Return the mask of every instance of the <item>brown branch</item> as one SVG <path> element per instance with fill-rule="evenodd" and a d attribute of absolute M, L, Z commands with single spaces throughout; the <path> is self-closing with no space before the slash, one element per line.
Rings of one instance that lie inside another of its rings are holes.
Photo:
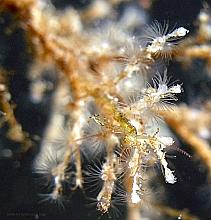
<path fill-rule="evenodd" d="M 175 131 L 184 141 L 190 145 L 199 157 L 207 167 L 209 172 L 209 177 L 211 177 L 211 149 L 209 144 L 204 140 L 199 137 L 189 128 L 185 122 L 186 121 L 183 110 L 179 110 L 179 108 L 178 108 L 173 111 L 169 112 L 163 112 L 163 116 L 168 125 L 175 130 Z"/>

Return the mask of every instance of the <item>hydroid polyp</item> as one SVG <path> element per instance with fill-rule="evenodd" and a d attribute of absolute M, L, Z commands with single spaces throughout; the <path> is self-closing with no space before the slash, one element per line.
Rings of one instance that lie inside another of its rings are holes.
<path fill-rule="evenodd" d="M 183 27 L 176 28 L 176 29 L 169 30 L 169 26 L 168 22 L 164 22 L 163 26 L 162 24 L 161 24 L 157 21 L 154 22 L 154 23 L 146 28 L 144 37 L 143 38 L 145 39 L 146 51 L 156 57 L 169 58 L 171 58 L 172 54 L 177 50 L 177 46 L 180 40 L 189 33 L 189 32 L 190 31 Z"/>

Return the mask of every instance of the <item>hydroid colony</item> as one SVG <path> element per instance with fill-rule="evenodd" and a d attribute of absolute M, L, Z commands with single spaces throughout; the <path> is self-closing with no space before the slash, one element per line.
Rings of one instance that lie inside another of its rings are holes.
<path fill-rule="evenodd" d="M 146 27 L 140 39 L 132 35 L 124 26 L 114 22 L 104 25 L 101 29 L 85 27 L 86 22 L 90 22 L 94 19 L 108 15 L 112 9 L 107 6 L 118 3 L 102 1 L 94 1 L 90 8 L 80 13 L 71 8 L 67 10 L 63 14 L 55 10 L 51 4 L 41 0 L 26 0 L 21 1 L 5 0 L 0 3 L 2 10 L 11 10 L 17 17 L 25 31 L 28 39 L 32 43 L 35 60 L 29 72 L 29 77 L 31 81 L 31 100 L 38 103 L 43 94 L 50 86 L 40 82 L 42 70 L 50 67 L 56 68 L 58 72 L 58 85 L 54 95 L 53 109 L 49 125 L 43 138 L 41 150 L 34 162 L 34 171 L 43 177 L 49 187 L 46 199 L 63 205 L 63 201 L 67 199 L 70 192 L 77 188 L 83 188 L 87 185 L 100 186 L 96 190 L 95 204 L 98 211 L 103 214 L 109 213 L 116 204 L 127 202 L 129 212 L 136 212 L 141 206 L 144 195 L 144 167 L 151 167 L 158 161 L 163 172 L 163 178 L 167 184 L 174 184 L 177 180 L 176 173 L 170 167 L 166 159 L 166 148 L 173 145 L 175 140 L 170 136 L 164 136 L 160 134 L 159 121 L 167 114 L 171 114 L 178 95 L 184 90 L 178 82 L 172 82 L 166 70 L 158 73 L 153 66 L 159 59 L 168 60 L 181 52 L 180 45 L 190 31 L 183 27 L 169 28 L 168 23 L 161 24 L 156 21 Z M 83 157 L 91 161 L 89 167 L 83 170 Z"/>

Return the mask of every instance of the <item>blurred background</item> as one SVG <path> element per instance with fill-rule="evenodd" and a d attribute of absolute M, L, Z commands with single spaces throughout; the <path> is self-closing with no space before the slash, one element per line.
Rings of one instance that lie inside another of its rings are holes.
<path fill-rule="evenodd" d="M 15 106 L 15 116 L 22 126 L 24 131 L 27 131 L 33 139 L 34 143 L 34 147 L 29 150 L 24 154 L 19 153 L 21 145 L 7 138 L 6 133 L 8 127 L 4 124 L 0 130 L 0 220 L 15 219 L 31 219 L 62 220 L 109 219 L 109 216 L 99 216 L 96 212 L 94 207 L 87 205 L 85 191 L 77 190 L 73 192 L 63 208 L 59 207 L 52 203 L 39 203 L 39 195 L 42 191 L 37 183 L 36 175 L 33 173 L 32 166 L 34 160 L 39 151 L 41 141 L 51 113 L 52 98 L 57 84 L 57 78 L 55 70 L 47 70 L 43 75 L 43 80 L 50 85 L 50 89 L 46 90 L 41 100 L 35 101 L 30 97 L 31 87 L 31 82 L 27 74 L 33 61 L 33 54 L 29 46 L 23 30 L 14 22 L 14 18 L 10 12 L 1 12 L 0 17 L 0 66 L 7 70 L 8 86 L 11 97 L 11 101 Z M 177 158 L 169 160 L 177 175 L 178 181 L 175 185 L 167 184 L 161 181 L 163 177 L 159 167 L 154 167 L 157 174 L 157 179 L 153 179 L 150 183 L 157 203 L 159 204 L 162 189 L 162 203 L 173 209 L 184 210 L 202 220 L 207 220 L 211 219 L 211 186 L 207 177 L 207 169 L 194 153 L 191 147 L 175 134 L 178 146 L 193 157 L 191 159 L 185 155 L 177 150 L 169 153 Z M 197 29 L 197 17 L 205 4 L 211 6 L 211 1 L 189 0 L 139 0 L 135 1 L 124 1 L 114 6 L 115 13 L 111 16 L 96 20 L 87 24 L 87 28 L 96 28 L 108 22 L 116 21 L 130 26 L 130 19 L 137 19 L 137 24 L 130 31 L 136 36 L 140 35 L 146 25 L 157 19 L 161 23 L 168 21 L 170 27 L 178 27 L 182 26 L 190 30 L 190 35 L 194 35 Z M 184 91 L 179 97 L 179 102 L 184 103 L 198 109 L 211 98 L 211 69 L 207 68 L 204 60 L 200 59 L 194 59 L 190 66 L 184 68 L 179 61 L 167 61 L 168 70 L 174 79 L 178 79 L 182 84 Z M 46 0 L 57 9 L 62 11 L 70 7 L 72 7 L 79 11 L 85 10 L 94 2 L 91 0 L 54 0 L 50 1 Z M 164 213 L 156 215 L 152 215 L 149 207 L 144 219 L 156 220 L 157 219 L 183 219 L 182 215 L 176 217 L 170 216 Z M 124 206 L 120 208 L 121 216 L 113 219 L 126 219 L 128 209 Z M 211 138 L 209 136 L 208 140 L 210 145 Z"/>

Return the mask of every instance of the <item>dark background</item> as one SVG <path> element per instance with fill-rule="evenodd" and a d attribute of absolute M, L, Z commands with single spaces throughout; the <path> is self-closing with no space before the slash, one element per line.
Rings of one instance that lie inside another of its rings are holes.
<path fill-rule="evenodd" d="M 96 214 L 95 207 L 90 208 L 85 205 L 85 196 L 83 191 L 77 190 L 70 195 L 69 201 L 65 202 L 65 209 L 59 208 L 54 204 L 47 203 L 41 204 L 38 203 L 40 190 L 35 176 L 32 172 L 32 163 L 39 150 L 39 141 L 36 142 L 36 146 L 25 155 L 21 155 L 17 154 L 20 145 L 10 141 L 5 137 L 6 125 L 0 130 L 0 151 L 6 148 L 11 150 L 14 156 L 10 158 L 0 157 L 0 220 L 13 219 L 37 219 L 58 220 L 69 219 L 73 220 L 94 219 L 98 219 L 99 215 Z M 51 92 L 47 93 L 41 103 L 37 104 L 33 104 L 29 98 L 29 81 L 26 76 L 28 70 L 33 59 L 25 41 L 24 32 L 19 28 L 9 35 L 4 33 L 13 20 L 12 16 L 8 13 L 3 13 L 0 17 L 0 65 L 4 67 L 10 73 L 9 78 L 9 87 L 12 97 L 12 101 L 18 106 L 15 110 L 15 114 L 18 120 L 22 125 L 24 129 L 32 135 L 38 135 L 42 138 L 43 133 L 49 119 L 52 96 Z M 206 178 L 207 173 L 200 161 L 194 161 L 178 153 L 177 159 L 172 162 L 176 170 L 177 175 L 179 179 L 178 183 L 172 186 L 165 183 L 165 192 L 167 196 L 169 206 L 179 209 L 188 208 L 192 214 L 198 215 L 202 220 L 207 220 L 211 219 L 211 186 L 207 183 Z M 183 82 L 183 87 L 185 91 L 180 97 L 180 101 L 198 107 L 206 100 L 210 99 L 211 91 L 211 80 L 206 73 L 204 61 L 196 59 L 190 69 L 184 71 L 178 63 L 172 62 L 169 63 L 168 72 L 173 73 L 175 78 Z M 194 22 L 204 2 L 197 0 L 155 0 L 152 6 L 148 11 L 152 21 L 155 19 L 162 22 L 167 19 L 172 25 L 183 26 L 190 30 L 190 34 L 194 34 L 195 28 Z M 53 4 L 59 9 L 63 9 L 68 6 L 72 6 L 80 10 L 86 7 L 90 4 L 91 0 L 75 1 L 52 0 Z M 137 5 L 138 2 L 120 4 L 117 9 L 120 19 L 124 10 L 131 4 Z M 188 146 L 179 139 L 181 145 L 188 153 L 193 154 Z M 120 211 L 124 213 L 120 219 L 124 219 L 126 209 L 123 206 Z M 53 82 L 56 87 L 56 79 L 48 76 L 48 80 Z M 174 219 L 167 216 L 165 219 Z M 104 220 L 109 216 L 103 216 Z M 159 170 L 161 178 L 162 174 Z"/>

